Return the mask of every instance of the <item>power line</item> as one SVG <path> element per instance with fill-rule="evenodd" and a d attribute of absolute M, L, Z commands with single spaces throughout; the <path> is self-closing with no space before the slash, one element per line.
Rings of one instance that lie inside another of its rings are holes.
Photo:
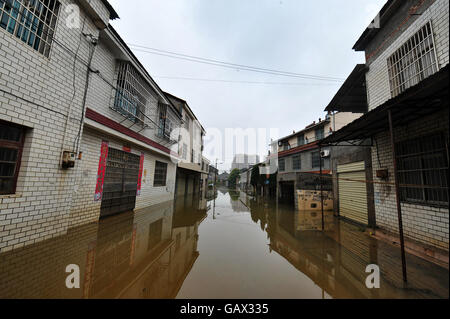
<path fill-rule="evenodd" d="M 335 77 L 312 75 L 308 74 L 296 73 L 272 69 L 263 68 L 246 65 L 238 64 L 205 58 L 169 51 L 138 45 L 132 44 L 127 44 L 131 47 L 136 51 L 151 54 L 173 58 L 198 63 L 217 66 L 226 68 L 242 70 L 260 73 L 298 78 L 321 81 L 342 82 L 344 81 L 344 79 Z"/>
<path fill-rule="evenodd" d="M 275 85 L 291 85 L 295 86 L 295 85 L 318 86 L 327 86 L 338 85 L 338 83 L 313 83 L 307 82 L 303 83 L 297 82 L 268 82 L 262 81 L 232 80 L 222 79 L 200 78 L 185 77 L 165 76 L 152 76 L 155 78 L 164 79 L 183 80 L 192 81 L 215 82 L 233 83 L 246 84 L 252 84 Z"/>

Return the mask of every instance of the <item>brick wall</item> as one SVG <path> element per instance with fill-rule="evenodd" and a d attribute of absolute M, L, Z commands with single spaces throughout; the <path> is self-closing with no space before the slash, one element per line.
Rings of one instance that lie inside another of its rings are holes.
<path fill-rule="evenodd" d="M 448 208 L 442 208 L 423 205 L 402 203 L 402 208 L 404 232 L 405 236 L 414 240 L 448 250 L 449 246 L 449 212 Z M 379 227 L 398 234 L 398 223 L 395 190 L 391 185 L 374 184 L 376 222 Z M 448 130 L 449 126 L 448 109 L 446 110 L 411 123 L 407 126 L 398 128 L 395 131 L 396 142 L 441 131 L 445 133 L 448 141 Z M 374 181 L 381 181 L 376 176 L 376 170 L 380 168 L 387 168 L 389 171 L 389 182 L 393 182 L 393 160 L 391 151 L 390 136 L 388 131 L 375 136 L 378 148 L 372 148 L 372 159 L 374 175 Z"/>
<path fill-rule="evenodd" d="M 110 147 L 121 150 L 127 143 L 115 137 L 101 133 L 93 129 L 85 129 L 83 136 L 81 149 L 83 156 L 77 178 L 77 184 L 70 215 L 70 227 L 99 220 L 101 201 L 94 201 L 95 188 L 100 155 L 101 145 L 103 140 L 108 141 Z M 142 177 L 141 194 L 136 200 L 136 209 L 144 208 L 153 205 L 173 200 L 175 189 L 176 165 L 172 162 L 168 156 L 159 155 L 137 146 L 131 146 L 131 153 L 139 155 L 144 152 L 144 172 Z M 168 163 L 167 180 L 167 185 L 164 187 L 153 187 L 155 164 L 155 160 Z"/>
<path fill-rule="evenodd" d="M 404 43 L 420 29 L 427 21 L 431 20 L 434 32 L 435 48 L 437 54 L 439 67 L 441 68 L 449 63 L 449 4 L 448 0 L 436 0 L 433 4 L 426 9 L 407 29 L 400 33 L 394 41 L 387 47 L 372 61 L 366 61 L 369 68 L 366 76 L 369 110 L 371 110 L 382 104 L 391 98 L 389 78 L 387 66 L 387 58 L 391 55 Z M 401 24 L 402 21 L 396 21 L 396 26 Z"/>
<path fill-rule="evenodd" d="M 88 60 L 89 44 L 83 37 L 80 41 L 80 29 L 71 29 L 66 26 L 67 13 L 64 8 L 73 1 L 60 0 L 61 5 L 54 39 L 49 58 L 47 58 L 0 27 L 0 87 L 4 92 L 0 92 L 0 119 L 27 127 L 24 151 L 16 193 L 9 196 L 0 196 L 0 252 L 13 249 L 67 232 L 69 213 L 72 199 L 75 171 L 59 169 L 62 150 L 72 150 L 78 132 L 86 73 L 84 61 Z M 81 11 L 81 19 L 86 18 L 83 32 L 98 35 L 99 31 L 95 26 L 92 20 Z M 78 48 L 78 59 L 74 64 L 74 53 Z"/>

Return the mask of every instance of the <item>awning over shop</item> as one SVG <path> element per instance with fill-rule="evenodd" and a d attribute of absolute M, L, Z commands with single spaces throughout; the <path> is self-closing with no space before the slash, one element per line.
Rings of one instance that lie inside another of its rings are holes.
<path fill-rule="evenodd" d="M 448 83 L 449 79 L 448 72 L 448 64 L 445 67 L 433 75 L 423 80 L 418 84 L 408 89 L 396 97 L 389 100 L 331 135 L 320 142 L 320 146 L 340 145 L 340 143 L 346 144 L 370 139 L 377 134 L 385 131 L 389 131 L 388 111 L 391 110 L 393 125 L 395 127 L 407 125 L 413 121 L 449 107 L 448 90 Z"/>
<path fill-rule="evenodd" d="M 326 108 L 325 111 L 351 112 L 356 113 L 366 113 L 368 109 L 366 87 L 365 85 L 366 81 L 365 75 L 367 70 L 366 64 L 358 64 L 354 69 Z"/>

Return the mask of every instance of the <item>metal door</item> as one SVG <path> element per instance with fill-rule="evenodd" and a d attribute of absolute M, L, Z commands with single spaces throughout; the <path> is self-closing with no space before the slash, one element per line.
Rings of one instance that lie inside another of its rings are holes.
<path fill-rule="evenodd" d="M 104 183 L 103 195 L 101 207 L 101 212 L 100 216 L 103 217 L 124 212 L 133 210 L 135 207 L 136 201 L 140 162 L 140 157 L 134 154 L 128 153 L 117 149 L 109 148 Z"/>
<path fill-rule="evenodd" d="M 339 207 L 340 215 L 349 219 L 367 225 L 368 221 L 367 192 L 365 180 L 366 180 L 365 167 L 365 162 L 358 162 L 345 165 L 338 165 L 339 202 Z"/>

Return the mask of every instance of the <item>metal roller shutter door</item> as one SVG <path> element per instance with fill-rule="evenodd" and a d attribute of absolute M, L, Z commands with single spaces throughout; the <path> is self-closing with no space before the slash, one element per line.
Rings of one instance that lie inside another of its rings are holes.
<path fill-rule="evenodd" d="M 343 165 L 339 165 L 338 169 L 339 201 L 339 205 L 340 215 L 354 221 L 367 225 L 368 223 L 367 196 L 367 192 L 365 180 L 366 178 L 364 162 L 359 162 Z"/>
<path fill-rule="evenodd" d="M 111 215 L 134 210 L 136 202 L 138 178 L 139 178 L 140 156 L 115 149 L 109 148 L 105 174 L 103 194 L 100 213 L 101 218 Z"/>

